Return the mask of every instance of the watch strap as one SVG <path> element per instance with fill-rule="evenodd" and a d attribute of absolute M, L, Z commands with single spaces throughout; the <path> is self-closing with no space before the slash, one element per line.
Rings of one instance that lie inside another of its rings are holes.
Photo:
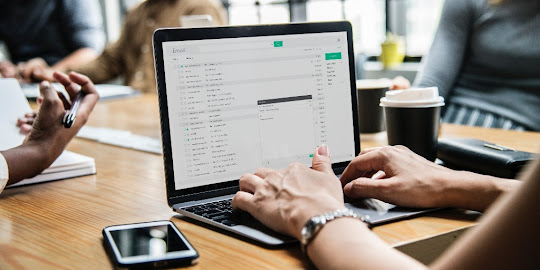
<path fill-rule="evenodd" d="M 314 216 L 308 220 L 302 229 L 301 233 L 301 237 L 300 241 L 302 250 L 305 254 L 307 245 L 310 243 L 324 225 L 329 222 L 338 218 L 345 217 L 351 217 L 356 218 L 364 222 L 365 221 L 363 217 L 358 215 L 352 210 L 344 208 Z"/>

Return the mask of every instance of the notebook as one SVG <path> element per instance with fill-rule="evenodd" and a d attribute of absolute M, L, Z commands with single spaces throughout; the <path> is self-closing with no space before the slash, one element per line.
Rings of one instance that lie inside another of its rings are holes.
<path fill-rule="evenodd" d="M 273 232 L 242 211 L 231 211 L 230 200 L 238 190 L 238 178 L 244 173 L 253 173 L 258 167 L 283 168 L 294 162 L 300 162 L 310 166 L 313 152 L 318 145 L 325 144 L 330 146 L 334 171 L 339 174 L 360 151 L 351 24 L 347 22 L 328 22 L 187 29 L 158 29 L 153 38 L 161 123 L 164 163 L 168 204 L 175 211 L 191 218 L 268 245 L 279 245 L 296 241 L 289 237 Z M 397 218 L 393 214 L 388 217 L 394 206 L 370 200 L 348 205 L 374 224 Z M 411 212 L 399 212 L 402 217 Z"/>
<path fill-rule="evenodd" d="M 21 134 L 16 126 L 17 119 L 32 110 L 21 89 L 20 85 L 16 79 L 0 79 L 0 130 L 3 130 L 0 134 L 0 150 L 6 150 L 17 146 L 21 144 L 25 138 L 25 135 Z M 93 158 L 68 151 L 64 151 L 49 167 L 40 174 L 32 178 L 23 180 L 13 185 L 8 186 L 7 188 L 48 181 L 57 180 L 92 174 L 96 173 L 95 161 Z"/>

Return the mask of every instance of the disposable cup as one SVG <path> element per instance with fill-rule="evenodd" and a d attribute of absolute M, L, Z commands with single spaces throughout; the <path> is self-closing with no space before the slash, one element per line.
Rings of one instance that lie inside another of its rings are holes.
<path fill-rule="evenodd" d="M 416 153 L 431 161 L 436 159 L 438 137 L 440 125 L 440 110 L 444 103 L 444 98 L 440 96 L 436 87 L 430 87 L 428 88 L 420 88 L 391 91 L 386 92 L 386 96 L 380 99 L 380 106 L 384 108 L 384 112 L 386 121 L 387 136 L 389 145 L 404 145 Z"/>

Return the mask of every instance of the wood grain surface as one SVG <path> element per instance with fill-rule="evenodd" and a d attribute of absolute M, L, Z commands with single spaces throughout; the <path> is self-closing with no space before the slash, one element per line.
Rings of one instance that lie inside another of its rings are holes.
<path fill-rule="evenodd" d="M 219 232 L 175 214 L 167 205 L 162 156 L 99 143 L 77 138 L 68 146 L 69 150 L 96 158 L 97 174 L 83 177 L 10 189 L 6 189 L 0 196 L 0 269 L 108 269 L 113 268 L 102 246 L 102 228 L 110 225 L 159 220 L 172 220 L 200 253 L 200 262 L 191 269 L 299 269 L 307 267 L 307 262 L 297 245 L 271 249 Z M 137 134 L 159 138 L 160 134 L 157 99 L 155 95 L 145 95 L 119 100 L 102 101 L 97 105 L 88 122 L 88 126 L 124 129 Z M 388 243 L 393 245 L 427 238 L 474 225 L 478 215 L 455 209 L 441 211 L 415 218 L 391 223 L 375 227 L 373 231 Z M 540 145 L 540 133 L 507 131 L 444 125 L 442 129 L 442 137 L 475 137 L 523 150 L 538 152 Z M 384 145 L 386 140 L 380 136 L 362 140 L 362 148 Z"/>

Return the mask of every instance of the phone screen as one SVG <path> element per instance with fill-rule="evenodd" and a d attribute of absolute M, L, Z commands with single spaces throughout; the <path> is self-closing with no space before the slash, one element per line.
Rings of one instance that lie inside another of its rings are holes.
<path fill-rule="evenodd" d="M 171 252 L 188 250 L 188 248 L 176 232 L 171 225 L 157 225 L 157 226 L 127 229 L 112 231 L 110 232 L 122 257 L 129 257 L 145 255 L 151 257 L 163 257 L 166 253 Z"/>
<path fill-rule="evenodd" d="M 137 265 L 142 266 L 164 266 L 178 264 L 191 264 L 196 263 L 198 256 L 197 252 L 175 226 L 169 221 L 157 221 L 150 222 L 110 226 L 103 229 L 103 233 L 105 241 L 109 246 L 108 250 L 117 263 L 122 266 L 133 266 Z"/>

